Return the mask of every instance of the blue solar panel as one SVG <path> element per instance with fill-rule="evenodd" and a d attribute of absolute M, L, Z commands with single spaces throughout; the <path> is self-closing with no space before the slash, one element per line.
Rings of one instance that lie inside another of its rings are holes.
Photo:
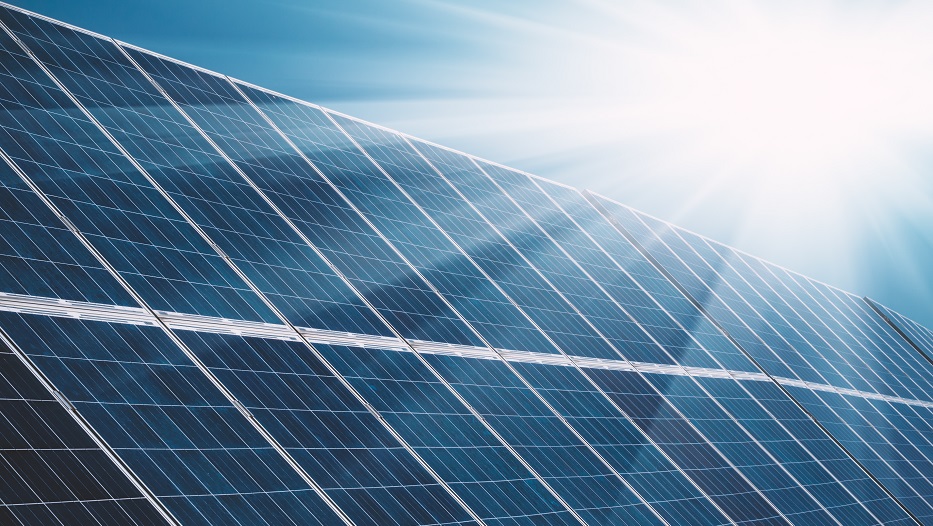
<path fill-rule="evenodd" d="M 2 85 L 14 87 L 0 112 L 0 131 L 5 152 L 16 164 L 154 309 L 261 321 L 275 321 L 274 317 L 247 288 L 217 254 L 118 149 L 21 49 L 7 33 L 0 33 L 0 56 Z M 20 15 L 6 8 L 0 8 L 0 20 L 13 24 Z"/>
<path fill-rule="evenodd" d="M 371 170 L 353 177 L 340 177 L 334 181 L 405 255 L 474 328 L 494 347 L 510 349 L 534 349 L 539 352 L 555 352 L 552 345 L 531 322 L 469 257 L 468 250 L 461 243 L 463 239 L 443 231 L 432 206 L 418 199 L 424 191 L 410 185 L 413 180 L 429 182 L 438 176 L 402 137 L 340 116 L 333 116 L 336 121 L 386 173 Z M 300 124 L 293 121 L 287 129 Z"/>
<path fill-rule="evenodd" d="M 297 461 L 358 525 L 466 524 L 471 522 L 470 516 L 430 475 L 361 402 L 302 343 L 285 341 L 180 331 L 179 337 Z"/>
<path fill-rule="evenodd" d="M 28 27 L 35 36 L 20 35 L 50 66 L 55 74 L 104 125 L 170 196 L 274 304 L 297 326 L 373 334 L 390 334 L 352 291 L 246 181 L 156 89 L 112 43 L 78 32 L 54 33 L 62 43 L 49 42 L 46 38 L 57 26 L 29 19 L 34 25 Z M 84 71 L 76 71 L 71 64 L 84 64 Z M 203 105 L 216 105 L 217 100 L 206 100 Z"/>
<path fill-rule="evenodd" d="M 898 437 L 886 438 L 865 427 L 863 417 L 853 407 L 865 398 L 836 394 L 826 379 L 820 379 L 810 395 L 791 381 L 801 379 L 794 376 L 794 371 L 820 370 L 813 366 L 792 367 L 782 360 L 786 357 L 806 363 L 806 358 L 795 349 L 804 347 L 800 341 L 821 345 L 797 331 L 790 335 L 789 326 L 773 325 L 758 313 L 764 310 L 781 308 L 767 302 L 759 295 L 746 301 L 727 279 L 731 275 L 718 272 L 685 242 L 672 227 L 602 199 L 599 203 L 606 208 L 624 231 L 629 235 L 697 301 L 770 375 L 777 377 L 796 401 L 812 415 L 868 474 L 883 484 L 883 490 L 895 496 L 916 516 L 923 517 L 929 513 L 927 499 L 929 481 L 916 475 L 917 468 L 905 456 L 916 447 L 907 444 L 903 454 L 896 445 Z M 820 356 L 836 354 L 824 339 Z M 799 302 L 799 297 L 792 294 L 781 294 L 782 302 Z M 879 412 L 879 408 L 870 405 L 861 407 L 866 414 Z M 820 318 L 811 314 L 806 317 L 822 327 Z M 897 404 L 889 408 L 908 410 L 909 404 Z M 885 517 L 891 514 L 878 510 L 875 515 Z M 777 317 L 780 311 L 776 310 L 768 316 Z M 890 505 L 879 499 L 880 503 L 890 510 Z M 725 268 L 723 262 L 714 262 L 718 267 Z M 925 460 L 918 459 L 919 465 L 926 464 Z"/>
<path fill-rule="evenodd" d="M 0 17 L 0 524 L 315 524 L 398 525 L 641 524 L 907 524 L 933 521 L 933 332 L 886 307 L 807 278 L 602 198 L 420 140 L 1 4 Z"/>
<path fill-rule="evenodd" d="M 414 353 L 371 349 L 337 348 L 322 348 L 323 354 L 366 398 L 465 501 L 488 524 L 577 524 L 572 515 L 547 490 L 538 478 L 525 466 L 473 416 L 463 404 Z"/>
<path fill-rule="evenodd" d="M 212 524 L 245 521 L 257 524 L 335 524 L 341 520 L 300 476 L 162 330 L 157 328 L 0 312 L 0 324 L 42 372 L 179 521 L 185 524 Z"/>
<path fill-rule="evenodd" d="M 0 342 L 0 523 L 12 525 L 48 524 L 83 525 L 166 524 L 166 520 L 130 480 L 67 412 L 33 373 L 4 344 Z"/>
<path fill-rule="evenodd" d="M 121 305 L 135 305 L 135 302 L 92 254 L 66 226 L 7 164 L 0 162 L 0 274 L 0 292 Z"/>
<path fill-rule="evenodd" d="M 874 301 L 866 298 L 866 302 L 895 330 L 899 332 L 928 362 L 933 361 L 933 331 L 923 326 L 911 319 L 897 312 Z"/>
<path fill-rule="evenodd" d="M 225 80 L 129 48 L 129 53 L 175 98 L 193 108 L 194 95 L 238 97 L 229 105 L 228 116 L 214 104 L 209 107 L 219 114 L 194 108 L 189 114 L 222 148 L 280 210 L 328 259 L 379 312 L 406 337 L 425 340 L 475 344 L 480 342 L 452 313 L 372 227 L 366 223 L 314 169 L 252 110 Z M 354 160 L 341 153 L 339 161 L 311 158 L 317 168 L 326 172 Z"/>

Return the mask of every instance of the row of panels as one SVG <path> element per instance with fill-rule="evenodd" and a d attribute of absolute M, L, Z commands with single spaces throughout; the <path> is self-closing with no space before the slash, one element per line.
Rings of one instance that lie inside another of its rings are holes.
<path fill-rule="evenodd" d="M 6 344 L 47 394 L 35 399 L 12 393 L 8 399 L 36 407 L 58 392 L 85 436 L 71 437 L 55 451 L 87 449 L 112 463 L 99 500 L 122 511 L 111 515 L 30 481 L 1 499 L 5 512 L 26 523 L 43 513 L 65 519 L 54 506 L 71 504 L 102 523 L 150 522 L 308 524 L 580 524 L 657 523 L 891 524 L 933 518 L 928 408 L 806 388 L 806 382 L 930 402 L 930 364 L 861 301 L 668 227 L 601 198 L 493 165 L 84 32 L 3 7 L 0 137 L 3 215 L 1 292 L 288 326 L 296 341 L 268 339 L 11 313 L 0 314 Z M 312 344 L 300 328 L 512 351 L 758 373 L 799 380 L 802 387 L 716 378 L 480 360 L 434 353 Z M 39 448 L 3 444 L 3 452 Z M 55 435 L 60 416 L 44 420 Z"/>

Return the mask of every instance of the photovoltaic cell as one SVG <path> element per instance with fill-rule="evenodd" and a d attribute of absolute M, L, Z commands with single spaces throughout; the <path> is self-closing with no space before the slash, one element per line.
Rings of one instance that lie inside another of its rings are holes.
<path fill-rule="evenodd" d="M 773 275 L 773 281 L 782 281 L 781 285 L 791 288 L 789 296 L 807 301 L 812 300 L 823 305 L 821 312 L 818 307 L 816 311 L 822 322 L 836 323 L 834 330 L 826 330 L 825 323 L 809 323 L 829 345 L 832 351 L 820 353 L 840 375 L 861 390 L 878 392 L 882 394 L 929 400 L 929 374 L 911 375 L 906 371 L 930 370 L 928 363 L 920 358 L 905 342 L 880 320 L 875 315 L 861 299 L 845 294 L 815 282 L 807 282 L 810 292 L 795 286 L 796 281 L 782 269 L 756 261 L 750 261 L 749 266 L 757 267 L 759 275 L 764 274 L 766 282 Z M 697 238 L 691 245 L 700 247 L 699 252 L 708 260 L 717 256 L 707 243 L 700 244 L 701 239 Z M 733 250 L 731 259 L 728 249 L 720 248 L 728 260 L 750 260 L 754 258 L 741 258 Z M 789 279 L 778 280 L 781 275 Z M 826 367 L 818 367 L 822 372 Z"/>
<path fill-rule="evenodd" d="M 0 345 L 0 524 L 356 524 L 510 525 L 525 524 L 907 524 L 933 521 L 933 332 L 874 302 L 804 277 L 597 196 L 524 174 L 0 4 L 0 326 L 6 347 Z"/>
<path fill-rule="evenodd" d="M 913 346 L 929 361 L 933 360 L 933 331 L 923 326 L 909 318 L 897 312 L 870 299 L 866 299 L 870 306 L 874 309 L 894 328 L 904 335 Z"/>
<path fill-rule="evenodd" d="M 292 322 L 299 326 L 359 333 L 389 335 L 388 331 L 362 302 L 234 169 L 183 117 L 113 43 L 80 32 L 64 30 L 53 24 L 17 15 L 20 37 L 147 171 L 170 196 Z M 205 105 L 215 104 L 218 100 L 208 100 Z"/>
<path fill-rule="evenodd" d="M 622 523 L 661 524 L 609 470 L 587 451 L 583 443 L 561 424 L 557 418 L 499 361 L 461 358 L 428 354 L 426 359 L 505 439 L 583 518 L 589 524 L 617 524 Z"/>
<path fill-rule="evenodd" d="M 759 300 L 753 304 L 747 303 L 740 294 L 680 238 L 672 227 L 605 200 L 599 201 L 627 232 L 679 283 L 732 335 L 741 333 L 742 339 L 736 338 L 766 371 L 781 380 L 781 373 L 794 370 L 780 360 L 786 356 L 800 356 L 790 342 L 781 336 L 787 330 L 770 324 L 758 314 L 758 308 L 764 309 L 770 305 Z M 916 450 L 909 443 L 902 449 L 890 441 L 898 442 L 897 435 L 889 439 L 864 426 L 865 419 L 851 405 L 865 399 L 818 390 L 805 397 L 800 388 L 791 385 L 786 388 L 793 398 L 807 410 L 855 460 L 917 516 L 922 517 L 928 513 L 926 499 L 928 481 L 917 473 L 917 468 L 907 462 L 899 449 Z M 881 507 L 874 513 L 880 517 L 897 517 L 897 510 L 881 498 L 867 501 Z M 878 412 L 871 404 L 863 406 L 865 411 Z M 828 355 L 833 349 L 827 346 L 824 353 Z M 745 338 L 755 338 L 747 346 Z M 782 294 L 782 299 L 790 301 L 791 297 Z M 771 367 L 778 362 L 782 367 Z"/>
<path fill-rule="evenodd" d="M 578 264 L 620 308 L 624 307 L 626 312 L 634 321 L 629 323 L 632 332 L 643 332 L 650 335 L 656 344 L 649 347 L 648 353 L 640 356 L 631 356 L 633 344 L 625 345 L 622 352 L 632 359 L 652 363 L 674 363 L 687 366 L 722 368 L 733 370 L 757 371 L 753 364 L 733 346 L 718 345 L 709 353 L 684 330 L 675 324 L 665 311 L 655 306 L 649 298 L 621 268 L 595 243 L 526 175 L 491 165 L 486 171 L 519 205 L 554 242 L 567 254 L 571 255 Z"/>
<path fill-rule="evenodd" d="M 245 287 L 238 278 L 116 147 L 47 76 L 10 36 L 0 31 L 0 74 L 11 98 L 0 108 L 0 141 L 6 154 L 21 168 L 91 243 L 155 309 L 260 321 L 273 321 L 275 317 Z M 0 21 L 15 24 L 14 12 L 0 5 Z"/>
<path fill-rule="evenodd" d="M 472 524 L 468 514 L 428 473 L 326 367 L 302 343 L 225 335 L 179 331 L 179 337 L 297 461 L 358 525 Z"/>
<path fill-rule="evenodd" d="M 79 425 L 24 364 L 4 344 L 0 343 L 0 523 L 11 525 L 145 525 L 166 524 L 166 520 L 158 513 L 153 505 Z"/>
<path fill-rule="evenodd" d="M 517 362 L 514 366 L 536 391 L 580 432 L 581 436 L 605 458 L 617 472 L 671 524 L 722 524 L 730 522 L 686 477 L 682 472 L 627 419 L 622 416 L 618 410 L 596 387 L 592 385 L 575 368 Z"/>
<path fill-rule="evenodd" d="M 671 404 L 666 397 L 659 394 L 654 386 L 637 373 L 600 369 L 587 369 L 586 374 L 595 380 L 601 389 L 619 406 L 623 408 L 648 435 L 689 476 L 735 521 L 764 524 L 787 524 L 778 511 L 731 465 L 721 455 Z"/>
<path fill-rule="evenodd" d="M 0 292 L 129 306 L 136 303 L 82 243 L 6 163 L 0 162 L 0 262 Z M 0 90 L 7 88 L 9 84 L 3 83 Z M 0 94 L 0 100 L 6 100 L 6 96 Z"/>
<path fill-rule="evenodd" d="M 784 430 L 756 436 L 740 426 L 733 417 L 720 408 L 716 408 L 722 415 L 717 422 L 717 429 L 709 428 L 705 433 L 715 443 L 724 426 L 733 425 L 737 434 L 747 443 L 741 451 L 721 449 L 734 464 L 740 466 L 745 462 L 746 466 L 743 472 L 764 491 L 789 518 L 798 522 L 824 522 L 831 519 L 805 488 L 811 486 L 820 491 L 823 485 L 833 485 L 840 493 L 845 491 L 811 459 L 807 459 L 815 464 L 816 475 L 802 481 L 780 465 L 774 457 L 769 455 L 772 443 L 794 439 Z M 604 308 L 600 310 L 591 306 L 580 310 L 593 314 L 589 318 L 605 318 L 607 312 L 619 316 L 622 312 L 617 305 L 606 304 L 606 292 L 597 288 L 587 275 L 580 272 L 585 267 L 574 267 L 572 259 L 568 262 L 567 252 L 560 252 L 550 249 L 548 255 L 551 259 L 551 272 L 574 273 L 577 279 L 575 288 L 566 280 L 558 277 L 551 280 L 564 290 L 576 305 L 581 305 L 580 290 L 587 290 L 597 306 L 601 300 Z M 490 165 L 484 167 L 500 185 L 525 198 L 522 202 L 540 212 L 538 204 L 545 197 L 539 193 L 529 196 L 532 190 L 527 186 L 529 182 L 525 176 Z M 690 397 L 677 398 L 672 401 L 696 426 L 702 423 L 705 415 L 690 413 L 696 404 L 707 398 L 705 410 L 710 411 L 712 402 L 706 394 L 697 389 Z M 542 236 L 532 245 L 520 245 L 525 253 L 553 245 L 553 241 Z M 729 354 L 733 362 L 740 359 L 740 366 L 747 370 L 755 367 L 736 350 Z M 850 496 L 847 507 L 852 507 L 853 518 L 859 514 L 867 515 Z M 514 205 L 497 200 L 498 210 L 507 209 L 509 213 L 518 214 Z M 501 228 L 505 229 L 522 222 L 519 218 L 511 221 L 502 220 Z M 520 238 L 527 238 L 529 229 L 513 227 L 521 232 Z M 490 196 L 494 194 L 493 188 L 478 181 L 473 185 L 487 187 Z M 559 212 L 555 211 L 549 215 L 539 214 L 553 219 Z M 771 469 L 770 473 L 760 473 L 766 469 Z M 811 474 L 798 472 L 798 476 Z M 841 514 L 848 510 L 835 510 Z M 615 322 L 621 322 L 622 318 L 616 318 Z M 486 201 L 494 201 L 491 196 Z M 598 254 L 595 250 L 590 255 Z M 560 270 L 555 270 L 562 263 Z M 658 348 L 656 352 L 664 352 Z"/>
<path fill-rule="evenodd" d="M 340 196 L 308 163 L 267 124 L 225 80 L 128 48 L 129 53 L 175 98 L 192 109 L 190 115 L 252 179 L 269 198 L 383 316 L 407 338 L 475 345 L 478 341 L 384 240 Z M 329 160 L 324 155 L 307 157 L 326 173 L 355 161 L 333 147 L 322 152 L 337 159 Z M 195 94 L 205 97 L 225 96 L 227 107 L 214 103 L 202 111 L 196 108 Z"/>
<path fill-rule="evenodd" d="M 163 331 L 155 328 L 0 312 L 0 325 L 130 468 L 182 524 L 248 523 L 273 525 L 336 524 L 341 520 L 286 462 Z"/>
<path fill-rule="evenodd" d="M 493 346 L 512 349 L 527 349 L 532 346 L 542 352 L 549 352 L 553 347 L 518 309 L 510 302 L 465 254 L 452 238 L 448 237 L 422 208 L 410 199 L 405 183 L 414 177 L 424 179 L 430 170 L 418 154 L 399 137 L 335 115 L 338 123 L 388 175 L 382 174 L 374 164 L 361 162 L 357 171 L 340 171 L 334 173 L 332 180 L 418 270 L 473 327 Z M 293 130 L 302 126 L 302 121 L 280 117 L 282 130 Z M 301 148 L 312 148 L 300 135 L 294 134 L 293 141 Z M 295 107 L 296 112 L 311 113 L 318 111 L 308 107 Z M 332 126 L 327 130 L 332 136 L 341 132 Z M 354 144 L 346 144 L 347 149 L 356 149 Z M 309 114 L 306 126 L 313 122 Z"/>
<path fill-rule="evenodd" d="M 666 337 L 655 336 L 678 362 L 684 365 L 696 365 L 709 363 L 708 351 L 716 356 L 735 353 L 735 346 L 679 291 L 619 233 L 605 217 L 601 214 L 576 190 L 542 180 L 534 181 L 572 221 L 583 232 L 645 293 L 625 287 L 616 288 L 614 296 L 649 332 L 654 326 L 669 327 L 669 322 L 664 317 L 670 317 L 703 348 L 685 347 L 682 335 L 672 340 Z M 584 243 L 576 233 L 571 238 L 557 237 L 576 249 L 578 243 Z M 626 281 L 615 273 L 615 280 L 600 282 L 607 288 Z M 581 258 L 581 264 L 589 260 Z"/>
<path fill-rule="evenodd" d="M 488 524 L 579 524 L 572 516 L 522 464 L 483 426 L 414 353 L 371 349 L 324 347 L 322 353 L 365 397 L 466 502 Z"/>
<path fill-rule="evenodd" d="M 454 169 L 435 154 L 452 156 L 449 162 L 466 167 L 473 166 L 469 159 L 443 150 L 433 151 L 431 147 L 420 143 L 416 146 L 435 167 L 423 166 L 420 170 L 396 171 L 393 176 L 486 274 L 497 283 L 513 302 L 548 335 L 552 341 L 569 352 L 567 342 L 583 346 L 617 358 L 610 348 L 557 293 L 521 256 L 447 179 L 446 175 Z M 556 352 L 550 342 L 545 347 L 536 340 L 525 340 L 517 334 L 506 340 L 499 339 L 497 347 L 544 352 Z"/>

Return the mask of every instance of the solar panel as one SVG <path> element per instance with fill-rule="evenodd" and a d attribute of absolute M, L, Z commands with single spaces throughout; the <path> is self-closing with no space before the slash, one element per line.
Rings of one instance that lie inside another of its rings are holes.
<path fill-rule="evenodd" d="M 933 331 L 923 326 L 911 319 L 897 312 L 874 301 L 866 298 L 866 302 L 896 331 L 904 337 L 916 350 L 920 351 L 924 358 L 929 362 L 933 357 Z"/>
<path fill-rule="evenodd" d="M 425 525 L 612 524 L 913 524 L 933 519 L 933 332 L 879 304 L 817 282 L 595 195 L 483 160 L 5 5 L 0 8 L 0 520 L 14 524 L 271 524 Z"/>
<path fill-rule="evenodd" d="M 12 525 L 42 524 L 137 525 L 167 523 L 156 507 L 131 480 L 124 467 L 107 454 L 82 425 L 68 414 L 67 410 L 25 363 L 4 344 L 0 344 L 0 464 L 0 522 Z"/>
<path fill-rule="evenodd" d="M 0 323 L 20 349 L 52 383 L 181 524 L 201 524 L 244 521 L 260 524 L 335 524 L 341 520 L 233 404 L 159 328 L 0 312 Z"/>
<path fill-rule="evenodd" d="M 675 228 L 603 199 L 598 202 L 607 208 L 625 231 L 680 284 L 683 289 L 730 334 L 799 404 L 815 417 L 815 421 L 830 432 L 831 438 L 847 451 L 869 476 L 881 482 L 884 491 L 892 494 L 915 515 L 921 518 L 927 514 L 927 482 L 913 462 L 906 460 L 914 446 L 900 442 L 897 431 L 888 438 L 866 424 L 864 417 L 878 412 L 879 408 L 863 405 L 864 393 L 855 389 L 849 394 L 840 393 L 828 380 L 820 376 L 816 381 L 794 376 L 797 371 L 811 371 L 818 375 L 823 371 L 833 371 L 831 366 L 811 365 L 798 350 L 812 344 L 824 362 L 836 354 L 836 348 L 824 340 L 800 332 L 787 325 L 771 324 L 759 312 L 773 309 L 769 316 L 787 321 L 787 317 L 780 316 L 782 311 L 789 315 L 786 302 L 799 302 L 800 298 L 790 293 L 780 295 L 780 305 L 769 303 L 760 296 L 750 297 L 748 302 L 740 294 L 727 278 L 717 268 L 726 269 L 722 262 L 708 263 L 681 238 Z M 805 317 L 826 331 L 821 319 L 808 311 Z M 798 361 L 795 365 L 788 366 L 784 358 Z M 918 462 L 925 462 L 924 456 L 915 456 Z M 795 318 L 805 323 L 799 313 L 795 312 Z"/>

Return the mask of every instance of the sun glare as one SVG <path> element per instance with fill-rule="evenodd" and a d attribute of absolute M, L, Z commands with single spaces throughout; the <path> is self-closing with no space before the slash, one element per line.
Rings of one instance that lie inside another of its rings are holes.
<path fill-rule="evenodd" d="M 689 128 L 703 136 L 701 141 L 708 154 L 730 159 L 784 178 L 801 179 L 845 177 L 855 167 L 892 146 L 894 141 L 928 124 L 917 119 L 929 105 L 928 89 L 933 87 L 929 73 L 929 50 L 912 41 L 910 34 L 892 34 L 896 28 L 868 27 L 850 21 L 827 19 L 815 24 L 811 18 L 772 17 L 766 24 L 762 17 L 738 16 L 712 27 L 700 27 L 680 36 L 669 55 L 660 57 L 653 67 L 658 75 L 648 74 L 645 81 L 656 84 L 655 101 L 648 101 L 671 127 Z"/>
<path fill-rule="evenodd" d="M 606 42 L 604 55 L 590 55 L 599 65 L 615 64 L 614 73 L 595 103 L 594 115 L 615 115 L 612 126 L 604 131 L 626 140 L 640 132 L 666 142 L 667 164 L 657 164 L 658 181 L 707 189 L 684 203 L 683 217 L 695 212 L 715 216 L 715 206 L 729 199 L 742 205 L 731 240 L 767 254 L 796 253 L 803 259 L 809 249 L 837 254 L 852 253 L 857 231 L 865 226 L 861 208 L 891 194 L 881 190 L 902 173 L 905 148 L 931 138 L 933 78 L 932 8 L 906 2 L 898 6 L 851 6 L 839 4 L 764 4 L 717 2 L 674 11 L 653 7 L 625 13 L 629 31 L 616 42 Z M 769 246 L 757 246 L 742 237 L 766 239 Z"/>

